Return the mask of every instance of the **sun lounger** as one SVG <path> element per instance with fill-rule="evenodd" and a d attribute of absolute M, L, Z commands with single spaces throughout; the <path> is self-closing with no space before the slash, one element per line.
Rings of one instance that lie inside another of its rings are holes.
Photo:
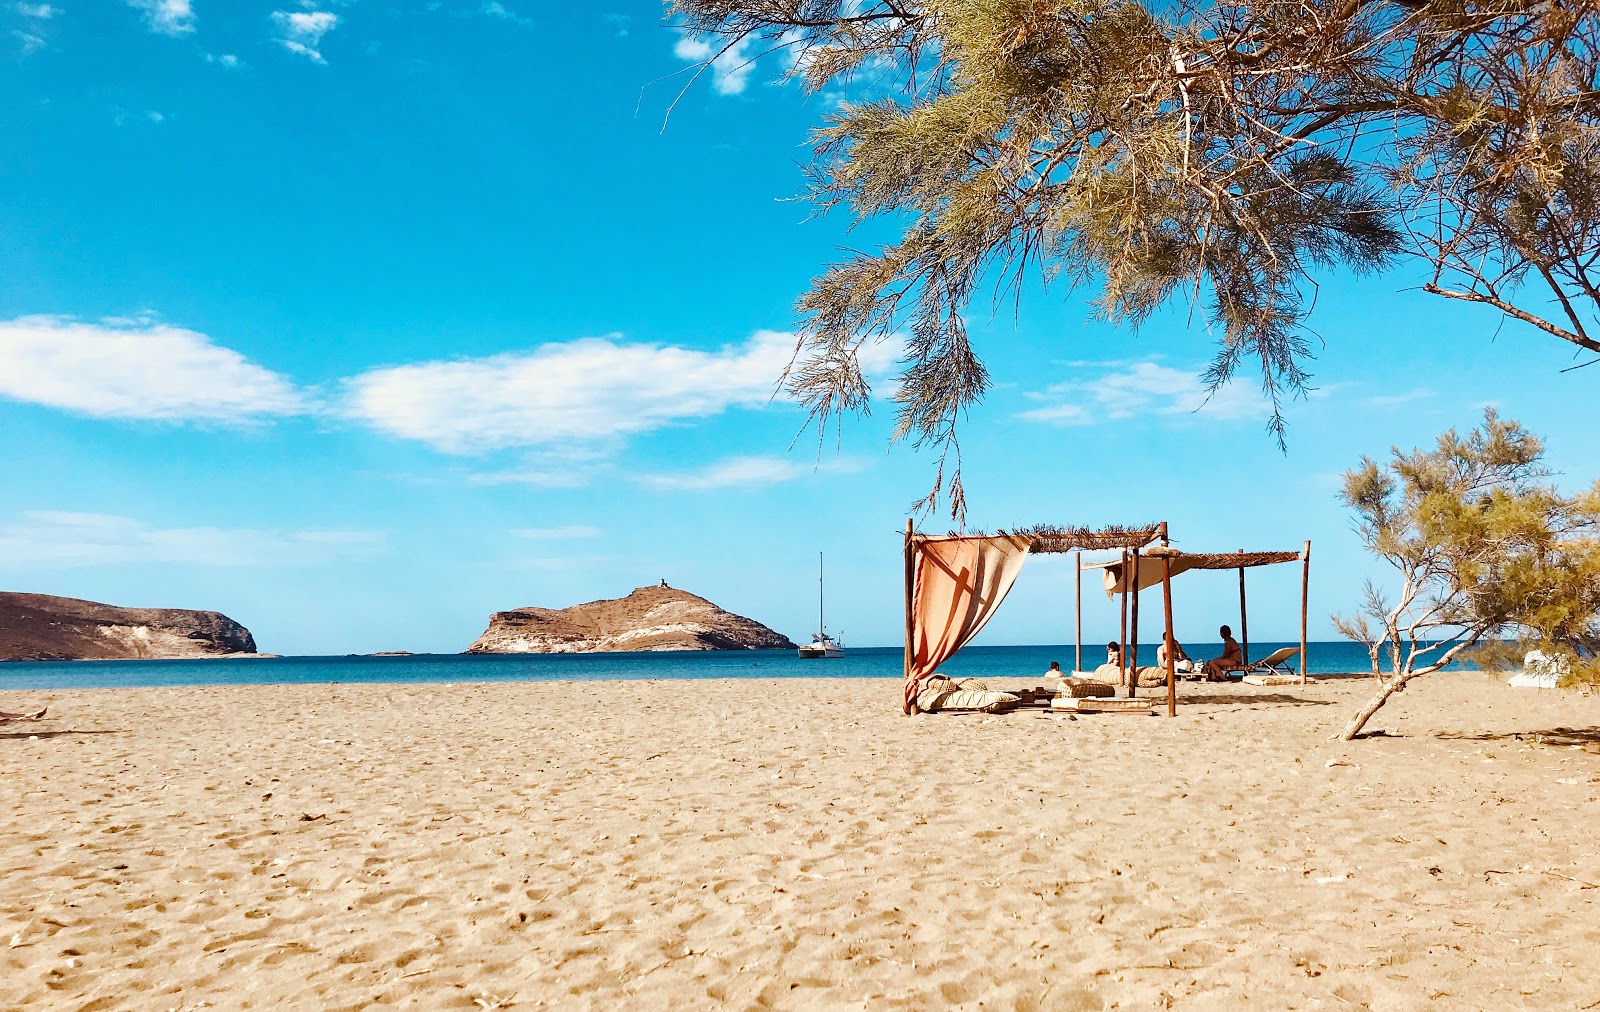
<path fill-rule="evenodd" d="M 1251 675 L 1298 677 L 1291 662 L 1300 652 L 1299 647 L 1283 647 L 1264 658 L 1245 667 L 1229 673 L 1230 677 L 1246 678 Z"/>

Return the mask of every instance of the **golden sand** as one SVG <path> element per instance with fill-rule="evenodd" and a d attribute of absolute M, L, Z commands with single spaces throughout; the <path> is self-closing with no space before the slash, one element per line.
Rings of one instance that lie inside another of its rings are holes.
<path fill-rule="evenodd" d="M 3 693 L 7 710 L 52 705 L 50 720 L 1 725 L 0 1008 L 566 1008 L 847 1007 L 1398 1009 L 1581 1008 L 1600 1001 L 1600 753 L 1600 698 L 1507 688 L 1472 674 L 1417 682 L 1373 722 L 1395 735 L 1346 744 L 1329 740 L 1371 685 L 1353 678 L 1303 687 L 1189 687 L 1179 718 L 1112 715 L 899 716 L 897 682 L 836 680 L 417 685 L 321 685 Z"/>

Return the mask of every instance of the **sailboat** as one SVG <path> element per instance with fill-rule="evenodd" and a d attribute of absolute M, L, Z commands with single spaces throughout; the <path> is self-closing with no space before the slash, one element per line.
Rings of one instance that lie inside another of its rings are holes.
<path fill-rule="evenodd" d="M 819 552 L 819 611 L 818 632 L 814 634 L 812 643 L 798 647 L 798 656 L 802 659 L 840 658 L 844 656 L 843 645 L 826 634 L 823 618 L 823 554 Z"/>

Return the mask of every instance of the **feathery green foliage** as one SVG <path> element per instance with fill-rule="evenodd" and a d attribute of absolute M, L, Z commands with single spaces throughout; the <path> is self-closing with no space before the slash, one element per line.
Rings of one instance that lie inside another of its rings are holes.
<path fill-rule="evenodd" d="M 1252 363 L 1274 407 L 1270 429 L 1283 443 L 1282 399 L 1305 391 L 1311 344 L 1306 326 L 1319 269 L 1375 271 L 1402 253 L 1422 257 L 1435 268 L 1428 292 L 1486 304 L 1591 351 L 1600 351 L 1585 325 L 1600 307 L 1600 290 L 1588 276 L 1600 252 L 1600 20 L 1588 2 L 1505 0 L 1274 0 L 1148 4 L 1127 0 L 670 0 L 669 9 L 686 29 L 734 45 L 751 38 L 797 52 L 796 71 L 812 89 L 873 71 L 879 99 L 841 107 L 817 133 L 809 196 L 821 207 L 903 224 L 900 241 L 826 268 L 799 301 L 803 335 L 787 383 L 821 425 L 840 412 L 867 410 L 868 387 L 856 360 L 863 343 L 906 333 L 906 367 L 897 390 L 897 436 L 944 450 L 929 506 L 940 497 L 948 454 L 957 454 L 947 485 L 953 514 L 963 513 L 956 425 L 988 387 L 988 377 L 962 317 L 976 295 L 1015 296 L 1028 278 L 1096 288 L 1099 316 L 1136 325 L 1176 298 L 1206 314 L 1219 340 L 1207 378 L 1214 390 Z M 1517 294 L 1530 278 L 1551 290 L 1561 313 L 1542 315 Z"/>
<path fill-rule="evenodd" d="M 1544 483 L 1543 442 L 1514 421 L 1500 419 L 1492 408 L 1485 411 L 1483 425 L 1462 438 L 1452 429 L 1439 437 L 1434 450 L 1395 451 L 1384 468 L 1369 458 L 1345 475 L 1341 500 L 1355 512 L 1356 530 L 1366 548 L 1396 571 L 1400 585 L 1394 603 L 1369 581 L 1362 610 L 1355 617 L 1333 616 L 1340 633 L 1367 645 L 1381 688 L 1345 729 L 1345 739 L 1354 738 L 1376 710 L 1411 679 L 1436 671 L 1486 637 L 1516 633 L 1561 654 L 1594 656 L 1600 647 L 1600 481 L 1582 494 L 1566 496 Z M 1390 670 L 1380 670 L 1386 653 Z"/>

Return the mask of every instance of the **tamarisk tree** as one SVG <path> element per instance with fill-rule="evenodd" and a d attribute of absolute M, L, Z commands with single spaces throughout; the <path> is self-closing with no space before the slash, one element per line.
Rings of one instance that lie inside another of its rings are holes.
<path fill-rule="evenodd" d="M 1398 451 L 1384 468 L 1369 458 L 1345 475 L 1341 500 L 1356 513 L 1356 529 L 1366 548 L 1394 570 L 1399 583 L 1392 599 L 1374 582 L 1367 582 L 1363 609 L 1353 617 L 1333 616 L 1337 630 L 1367 646 L 1380 687 L 1343 730 L 1346 741 L 1357 736 L 1371 717 L 1413 679 L 1439 670 L 1483 638 L 1513 632 L 1534 634 L 1559 648 L 1593 651 L 1598 644 L 1596 618 L 1600 613 L 1600 484 L 1569 498 L 1543 482 L 1550 474 L 1542 465 L 1544 446 L 1539 438 L 1489 408 L 1481 426 L 1462 438 L 1453 429 L 1440 436 L 1433 450 Z"/>
<path fill-rule="evenodd" d="M 899 387 L 897 436 L 941 449 L 941 470 L 926 504 L 937 502 L 951 450 L 958 452 L 947 485 L 953 514 L 962 511 L 956 422 L 987 390 L 988 376 L 962 320 L 971 301 L 987 290 L 998 302 L 1031 278 L 1097 288 L 1100 316 L 1136 325 L 1175 299 L 1208 316 L 1219 339 L 1207 378 L 1213 389 L 1252 367 L 1274 408 L 1268 427 L 1283 444 L 1282 398 L 1305 391 L 1314 272 L 1336 268 L 1368 273 L 1409 255 L 1425 265 L 1425 292 L 1483 305 L 1588 351 L 1600 352 L 1592 326 L 1600 307 L 1600 9 L 1588 0 L 1036 0 L 670 0 L 668 10 L 682 28 L 716 44 L 716 59 L 788 49 L 796 75 L 815 90 L 854 80 L 867 100 L 841 106 L 816 133 L 809 194 L 819 207 L 891 222 L 900 240 L 827 267 L 800 299 L 801 337 L 786 381 L 821 427 L 840 412 L 867 410 L 869 390 L 857 357 L 863 343 L 903 332 L 909 344 Z"/>

